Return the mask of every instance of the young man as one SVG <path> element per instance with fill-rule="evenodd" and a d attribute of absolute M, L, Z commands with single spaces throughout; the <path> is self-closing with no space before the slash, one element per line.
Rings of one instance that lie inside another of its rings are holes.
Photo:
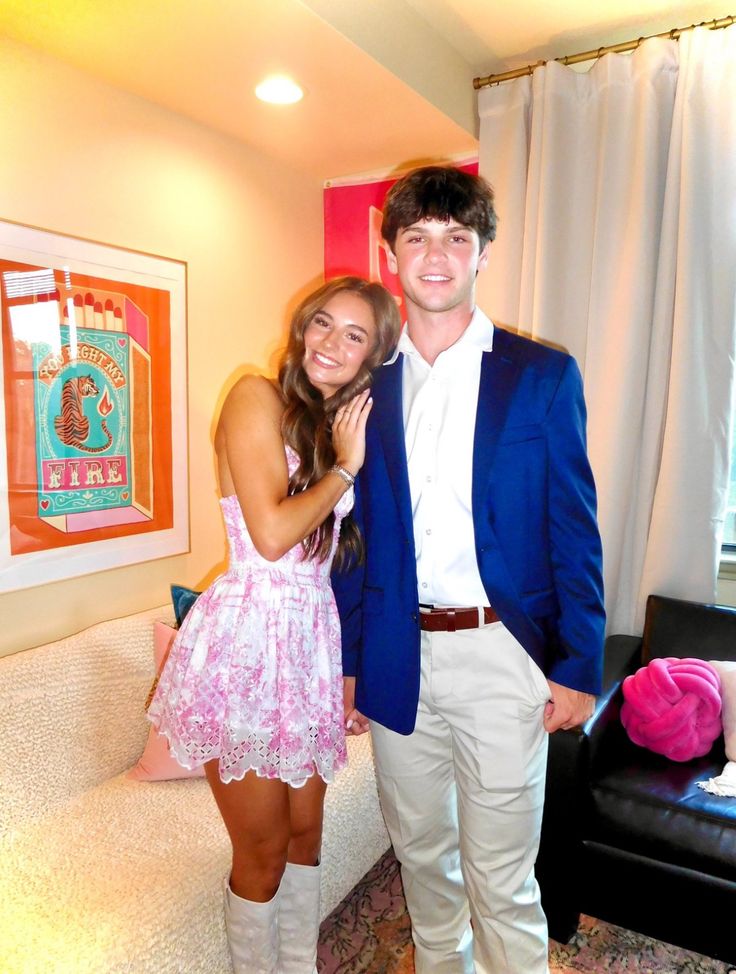
<path fill-rule="evenodd" d="M 366 541 L 365 564 L 333 579 L 342 621 L 347 721 L 352 733 L 363 733 L 370 719 L 382 807 L 402 873 L 413 930 L 417 974 L 544 974 L 547 970 L 547 931 L 534 872 L 543 805 L 548 733 L 579 725 L 590 715 L 600 684 L 604 619 L 595 490 L 585 448 L 585 410 L 579 371 L 572 357 L 495 328 L 474 303 L 476 274 L 486 265 L 496 222 L 491 188 L 483 180 L 446 166 L 413 170 L 392 188 L 385 203 L 383 226 L 390 268 L 399 275 L 406 303 L 406 325 L 395 356 L 375 377 L 365 465 L 360 474 L 355 511 Z"/>

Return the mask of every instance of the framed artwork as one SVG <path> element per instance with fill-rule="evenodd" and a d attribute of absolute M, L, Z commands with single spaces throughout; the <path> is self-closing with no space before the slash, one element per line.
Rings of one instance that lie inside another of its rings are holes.
<path fill-rule="evenodd" d="M 0 593 L 189 551 L 186 358 L 186 264 L 0 220 L 0 346 L 3 383 L 0 398 Z"/>

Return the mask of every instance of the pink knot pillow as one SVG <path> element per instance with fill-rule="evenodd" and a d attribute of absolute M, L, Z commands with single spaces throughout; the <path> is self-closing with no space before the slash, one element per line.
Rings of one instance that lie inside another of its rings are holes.
<path fill-rule="evenodd" d="M 717 671 L 709 662 L 694 658 L 656 658 L 623 681 L 624 702 L 621 712 L 621 720 L 632 742 L 676 761 L 685 761 L 706 754 L 721 731 L 721 682 Z"/>

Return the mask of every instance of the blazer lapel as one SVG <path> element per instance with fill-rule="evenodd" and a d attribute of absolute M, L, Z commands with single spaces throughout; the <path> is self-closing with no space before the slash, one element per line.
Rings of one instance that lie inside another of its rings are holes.
<path fill-rule="evenodd" d="M 516 358 L 508 345 L 505 332 L 497 328 L 494 332 L 493 351 L 483 353 L 481 369 L 474 439 L 473 464 L 472 505 L 474 513 L 485 509 L 486 493 L 496 449 L 521 372 Z M 480 522 L 474 515 L 477 532 Z"/>
<path fill-rule="evenodd" d="M 389 479 L 395 496 L 403 527 L 407 538 L 413 545 L 412 511 L 403 421 L 402 380 L 402 369 L 403 355 L 399 354 L 394 363 L 382 367 L 376 374 L 373 385 L 374 406 L 369 422 L 369 426 L 374 423 L 378 431 L 382 445 Z"/>

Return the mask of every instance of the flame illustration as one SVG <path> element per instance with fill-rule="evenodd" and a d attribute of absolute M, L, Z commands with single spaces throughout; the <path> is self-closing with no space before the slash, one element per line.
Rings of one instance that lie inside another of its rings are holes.
<path fill-rule="evenodd" d="M 114 405 L 109 397 L 108 390 L 105 388 L 103 395 L 98 403 L 97 407 L 99 414 L 103 417 L 105 417 L 111 413 L 114 408 Z"/>

